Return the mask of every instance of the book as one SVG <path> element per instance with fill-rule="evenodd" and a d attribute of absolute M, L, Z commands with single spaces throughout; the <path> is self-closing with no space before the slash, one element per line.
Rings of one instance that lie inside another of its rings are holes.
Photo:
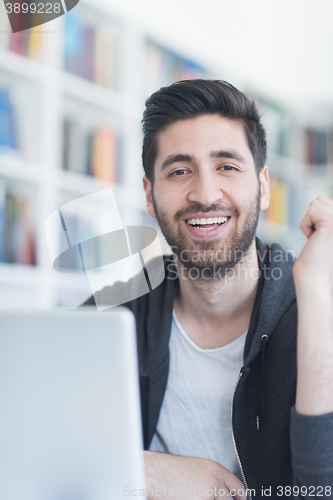
<path fill-rule="evenodd" d="M 7 189 L 5 194 L 2 194 L 2 197 L 5 201 L 0 209 L 0 214 L 3 210 L 2 221 L 0 226 L 3 236 L 3 244 L 1 252 L 1 261 L 8 263 L 24 264 L 29 265 L 36 265 L 36 253 L 35 238 L 33 218 L 33 194 L 28 195 L 26 192 L 17 192 Z"/>
<path fill-rule="evenodd" d="M 93 176 L 107 182 L 118 182 L 118 166 L 120 162 L 120 153 L 118 133 L 112 128 L 106 125 L 95 128 L 90 128 L 85 126 L 76 118 L 65 117 L 63 124 L 63 140 L 62 163 L 62 169 L 65 170 Z"/>
<path fill-rule="evenodd" d="M 313 166 L 312 170 L 322 169 L 324 165 L 328 162 L 330 163 L 328 156 L 332 159 L 332 146 L 331 144 L 332 138 L 331 134 L 324 130 L 309 128 L 304 129 L 304 160 L 306 164 Z"/>
<path fill-rule="evenodd" d="M 88 20 L 84 18 L 80 9 L 76 9 L 67 13 L 65 21 L 64 65 L 65 71 L 97 83 L 108 88 L 115 88 L 116 82 L 116 63 L 117 41 L 117 34 L 115 28 L 109 23 L 96 26 Z"/>
<path fill-rule="evenodd" d="M 92 170 L 95 177 L 108 182 L 116 182 L 116 170 L 117 148 L 117 137 L 115 132 L 108 127 L 104 126 L 99 128 L 96 132 L 95 136 L 93 158 L 93 165 Z"/>
<path fill-rule="evenodd" d="M 17 129 L 16 112 L 12 103 L 10 92 L 6 87 L 0 88 L 0 151 L 17 150 L 19 149 L 18 131 Z"/>
<path fill-rule="evenodd" d="M 26 54 L 29 57 L 38 61 L 42 61 L 43 51 L 43 24 L 30 29 L 29 32 L 29 38 L 28 38 Z"/>
<path fill-rule="evenodd" d="M 96 35 L 95 56 L 94 54 L 95 66 L 95 81 L 101 85 L 111 88 L 115 88 L 116 84 L 115 80 L 116 50 L 117 39 L 115 30 L 107 26 L 102 26 L 97 29 Z"/>
<path fill-rule="evenodd" d="M 148 40 L 147 47 L 147 59 L 146 82 L 146 95 L 148 96 L 162 87 L 167 86 L 177 81 L 189 79 L 208 78 L 209 74 L 205 68 L 188 59 L 182 57 Z"/>
<path fill-rule="evenodd" d="M 29 265 L 36 265 L 36 255 L 34 235 L 32 225 L 32 215 L 31 210 L 32 208 L 31 203 L 27 195 L 21 195 L 18 199 L 18 225 L 16 238 L 16 261 L 18 264 Z"/>
<path fill-rule="evenodd" d="M 288 202 L 289 200 L 289 184 L 277 177 L 272 177 L 270 181 L 270 203 L 268 208 L 265 212 L 265 220 L 277 224 L 288 224 L 289 210 Z"/>

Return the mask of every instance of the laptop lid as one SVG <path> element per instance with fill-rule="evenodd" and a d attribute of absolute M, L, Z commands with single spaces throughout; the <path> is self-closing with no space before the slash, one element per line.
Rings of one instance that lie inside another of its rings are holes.
<path fill-rule="evenodd" d="M 78 311 L 0 312 L 0 498 L 5 500 L 122 500 L 128 493 L 136 490 L 137 496 L 144 489 L 143 454 L 135 328 L 134 315 L 127 309 L 118 307 L 104 312 Z"/>

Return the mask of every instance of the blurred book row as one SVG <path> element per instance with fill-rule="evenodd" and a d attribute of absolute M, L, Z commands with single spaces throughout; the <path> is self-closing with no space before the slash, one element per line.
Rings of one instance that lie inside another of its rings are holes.
<path fill-rule="evenodd" d="M 322 165 L 329 164 L 333 165 L 333 130 L 316 130 L 308 128 L 304 131 L 305 137 L 305 151 L 304 160 L 306 164 L 313 165 Z"/>
<path fill-rule="evenodd" d="M 147 68 L 146 73 L 147 77 L 146 82 L 146 96 L 150 95 L 155 91 L 162 87 L 167 86 L 176 81 L 182 80 L 202 78 L 208 78 L 209 74 L 207 70 L 200 65 L 194 62 L 184 58 L 152 42 L 147 42 Z"/>
<path fill-rule="evenodd" d="M 116 86 L 116 72 L 117 32 L 116 28 L 109 24 L 94 26 L 90 21 L 86 20 L 78 8 L 74 11 L 70 11 L 65 17 L 64 56 L 64 69 L 68 72 L 97 83 L 106 87 L 114 89 Z"/>
<path fill-rule="evenodd" d="M 9 188 L 4 180 L 0 179 L 0 262 L 21 264 L 36 265 L 35 232 L 34 209 L 34 198 L 32 193 L 25 190 L 20 191 Z"/>
<path fill-rule="evenodd" d="M 302 126 L 296 119 L 290 111 L 282 107 L 277 103 L 257 96 L 250 92 L 246 94 L 256 102 L 266 133 L 268 150 L 280 156 L 291 158 L 301 164 L 312 165 L 308 172 L 314 172 L 322 166 L 329 164 L 333 166 L 333 130 L 332 126 L 328 127 Z"/>
<path fill-rule="evenodd" d="M 108 125 L 97 126 L 90 129 L 84 126 L 80 117 L 71 118 L 65 117 L 63 124 L 63 153 L 62 168 L 84 174 L 91 175 L 110 182 L 115 182 L 120 179 L 117 172 L 120 162 L 120 149 L 121 139 L 118 132 Z M 271 150 L 284 157 L 292 157 L 297 161 L 310 166 L 309 173 L 328 165 L 329 169 L 333 171 L 333 130 L 329 130 L 311 128 L 297 129 L 298 139 L 300 146 L 297 151 L 299 153 L 297 158 L 288 149 L 288 144 L 293 148 L 292 141 L 295 136 L 290 124 L 281 125 L 281 117 L 277 121 L 273 116 L 276 111 L 266 108 L 263 118 L 268 138 L 268 144 Z M 8 86 L 0 86 L 0 149 L 2 153 L 10 151 L 20 151 L 25 143 L 31 144 L 31 140 L 28 135 L 32 131 L 26 127 L 26 122 L 31 120 L 29 113 L 16 104 L 15 91 Z M 28 116 L 23 121 L 23 113 Z M 27 135 L 27 139 L 22 136 Z"/>
<path fill-rule="evenodd" d="M 120 178 L 119 170 L 120 158 L 120 138 L 117 132 L 109 126 L 105 125 L 93 129 L 85 127 L 82 122 L 73 118 L 66 117 L 63 122 L 63 149 L 62 166 L 63 170 L 75 172 L 86 175 L 90 175 L 107 182 L 117 182 Z"/>
<path fill-rule="evenodd" d="M 37 26 L 33 28 L 15 33 L 12 32 L 6 13 L 1 8 L 0 17 L 0 48 L 2 48 L 28 57 L 40 61 L 42 60 L 43 52 L 43 26 Z"/>
<path fill-rule="evenodd" d="M 301 178 L 299 183 L 293 182 L 288 182 L 277 176 L 271 176 L 270 181 L 270 203 L 268 209 L 263 212 L 263 217 L 266 222 L 288 226 L 292 228 L 299 228 L 300 222 L 305 214 L 308 204 L 320 194 L 328 196 L 333 196 L 333 185 L 328 184 L 324 187 L 307 186 L 303 187 Z"/>

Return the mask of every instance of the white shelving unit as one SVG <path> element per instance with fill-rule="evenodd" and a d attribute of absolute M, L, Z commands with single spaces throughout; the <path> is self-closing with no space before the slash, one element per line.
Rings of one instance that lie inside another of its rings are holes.
<path fill-rule="evenodd" d="M 94 23 L 108 24 L 116 29 L 118 38 L 116 89 L 107 88 L 64 71 L 64 17 L 55 20 L 44 26 L 43 57 L 41 63 L 0 48 L 0 86 L 9 86 L 15 99 L 15 106 L 18 116 L 20 138 L 27 140 L 32 151 L 21 148 L 19 152 L 0 151 L 0 179 L 5 180 L 7 186 L 29 186 L 32 190 L 36 208 L 34 215 L 37 266 L 0 263 L 0 299 L 3 307 L 50 306 L 58 304 L 74 306 L 92 294 L 86 274 L 60 273 L 53 269 L 48 252 L 45 231 L 45 221 L 48 215 L 64 203 L 92 193 L 112 187 L 125 223 L 130 224 L 140 224 L 141 211 L 144 207 L 144 196 L 140 190 L 141 176 L 141 136 L 140 123 L 143 106 L 143 87 L 138 89 L 138 79 L 137 68 L 142 66 L 144 44 L 141 36 L 136 36 L 132 29 L 108 13 L 96 9 L 92 1 L 82 1 L 79 9 L 92 18 Z M 95 115 L 103 121 L 114 124 L 120 132 L 123 139 L 122 184 L 113 184 L 69 171 L 63 171 L 61 167 L 62 144 L 61 125 L 68 106 L 78 116 Z M 0 15 L 5 15 L 3 4 Z"/>
<path fill-rule="evenodd" d="M 92 293 L 86 274 L 60 273 L 53 269 L 48 252 L 45 231 L 45 221 L 48 215 L 65 203 L 112 186 L 124 224 L 135 225 L 142 223 L 142 213 L 145 209 L 145 200 L 142 185 L 141 148 L 142 140 L 141 121 L 147 90 L 147 66 L 149 57 L 155 57 L 154 64 L 159 66 L 158 53 L 150 48 L 148 37 L 125 19 L 116 18 L 109 10 L 97 7 L 92 0 L 82 0 L 76 9 L 81 9 L 96 24 L 110 24 L 118 35 L 115 88 L 108 88 L 64 71 L 64 16 L 44 25 L 43 59 L 39 62 L 0 48 L 0 86 L 7 86 L 11 89 L 18 115 L 19 129 L 22 145 L 20 152 L 0 151 L 0 178 L 8 185 L 29 187 L 32 191 L 35 205 L 34 222 L 36 237 L 36 266 L 0 263 L 0 300 L 3 307 L 28 307 L 61 305 L 74 308 Z M 62 170 L 62 119 L 69 113 L 83 119 L 108 123 L 117 128 L 122 138 L 121 183 L 112 184 L 87 175 Z M 272 173 L 278 175 L 287 182 L 298 182 L 305 191 L 327 194 L 333 184 L 333 169 L 330 165 L 322 176 L 305 174 L 308 169 L 297 160 L 270 153 L 269 158 Z M 261 221 L 259 235 L 268 240 L 280 238 L 299 251 L 305 240 L 299 230 L 287 225 L 278 225 Z M 224 72 L 220 74 L 213 71 L 214 77 L 228 79 Z M 5 15 L 4 6 L 0 3 L 0 16 Z M 200 71 L 200 65 L 193 69 L 194 73 Z M 155 222 L 151 219 L 151 225 L 155 227 Z"/>

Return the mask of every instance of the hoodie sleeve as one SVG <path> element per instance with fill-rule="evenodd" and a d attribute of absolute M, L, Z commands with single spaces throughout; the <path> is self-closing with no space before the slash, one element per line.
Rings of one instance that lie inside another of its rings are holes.
<path fill-rule="evenodd" d="M 295 486 L 299 487 L 301 495 L 294 497 L 307 499 L 320 498 L 333 498 L 333 413 L 316 416 L 310 416 L 297 413 L 294 406 L 291 410 L 291 423 L 290 432 L 291 444 L 292 464 Z"/>

